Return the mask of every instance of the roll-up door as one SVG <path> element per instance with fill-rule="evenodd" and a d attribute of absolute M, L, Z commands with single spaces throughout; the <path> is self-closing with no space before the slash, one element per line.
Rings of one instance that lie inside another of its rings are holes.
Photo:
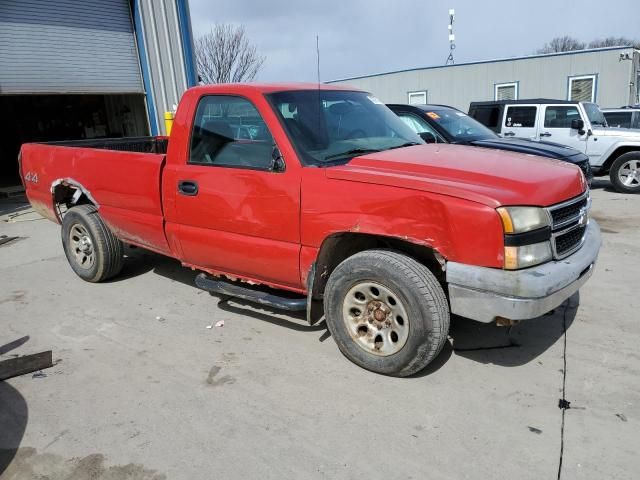
<path fill-rule="evenodd" d="M 83 93 L 144 93 L 128 0 L 1 0 L 0 5 L 0 94 Z"/>

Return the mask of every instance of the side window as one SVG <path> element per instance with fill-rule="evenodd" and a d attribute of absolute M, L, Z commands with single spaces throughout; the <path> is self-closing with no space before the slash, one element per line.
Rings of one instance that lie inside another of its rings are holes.
<path fill-rule="evenodd" d="M 416 133 L 420 133 L 427 132 L 433 134 L 437 142 L 442 142 L 441 136 L 423 119 L 415 115 L 408 113 L 402 113 L 398 116 L 404 123 Z"/>
<path fill-rule="evenodd" d="M 498 105 L 493 107 L 478 107 L 473 111 L 471 117 L 488 127 L 493 129 L 499 126 L 499 122 L 500 108 Z"/>
<path fill-rule="evenodd" d="M 245 98 L 232 96 L 212 95 L 200 99 L 197 109 L 191 137 L 189 164 L 220 166 L 268 170 L 271 166 L 274 141 L 264 121 L 253 104 Z"/>
<path fill-rule="evenodd" d="M 634 117 L 633 127 L 631 128 L 640 129 L 640 112 L 635 112 Z"/>
<path fill-rule="evenodd" d="M 573 106 L 548 106 L 545 111 L 544 122 L 544 128 L 570 128 L 572 120 L 581 118 L 577 107 Z"/>
<path fill-rule="evenodd" d="M 535 127 L 535 122 L 537 111 L 537 107 L 531 106 L 508 106 L 505 118 L 505 126 L 512 128 L 530 128 Z"/>
<path fill-rule="evenodd" d="M 631 122 L 632 112 L 605 112 L 604 114 L 607 121 L 608 125 L 612 127 L 631 128 Z"/>

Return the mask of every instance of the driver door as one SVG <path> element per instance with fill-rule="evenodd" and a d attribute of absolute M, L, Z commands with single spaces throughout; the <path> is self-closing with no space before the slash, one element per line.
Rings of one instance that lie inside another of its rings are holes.
<path fill-rule="evenodd" d="M 196 111 L 186 162 L 166 167 L 175 169 L 165 176 L 175 194 L 175 214 L 173 219 L 167 219 L 179 225 L 170 227 L 176 234 L 184 262 L 205 269 L 247 277 L 282 285 L 298 287 L 300 283 L 299 267 L 300 235 L 300 168 L 296 165 L 288 165 L 275 171 L 272 167 L 272 155 L 275 142 L 261 114 L 251 101 L 240 96 L 220 95 L 207 95 L 200 98 Z"/>

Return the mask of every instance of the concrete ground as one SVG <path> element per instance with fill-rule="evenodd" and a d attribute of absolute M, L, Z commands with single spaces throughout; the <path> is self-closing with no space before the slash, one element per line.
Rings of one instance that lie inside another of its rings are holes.
<path fill-rule="evenodd" d="M 213 478 L 308 479 L 556 479 L 562 450 L 562 479 L 631 479 L 640 477 L 640 368 L 639 283 L 640 197 L 612 192 L 605 180 L 595 180 L 593 214 L 602 226 L 604 242 L 596 272 L 580 293 L 578 308 L 566 304 L 550 315 L 506 329 L 454 318 L 449 344 L 427 371 L 408 379 L 389 378 L 364 371 L 346 360 L 322 326 L 308 328 L 302 319 L 216 298 L 191 286 L 195 274 L 168 258 L 132 249 L 122 275 L 108 284 L 91 284 L 81 281 L 68 266 L 60 244 L 59 227 L 5 201 L 0 206 L 0 235 L 21 237 L 0 246 L 0 359 L 51 349 L 58 364 L 39 375 L 26 375 L 0 383 L 0 471 L 2 479 L 209 479 Z M 563 370 L 566 359 L 566 399 L 571 403 L 561 432 Z M 24 344 L 8 352 L 1 346 L 24 337 Z M 224 319 L 224 327 L 206 328 Z M 567 327 L 565 353 L 563 322 Z"/>

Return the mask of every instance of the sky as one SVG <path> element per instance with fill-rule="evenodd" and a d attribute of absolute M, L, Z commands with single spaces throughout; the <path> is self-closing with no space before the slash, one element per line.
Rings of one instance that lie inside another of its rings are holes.
<path fill-rule="evenodd" d="M 448 29 L 450 7 L 455 9 L 454 32 L 456 36 L 455 62 L 459 63 L 532 54 L 553 37 L 569 35 L 586 42 L 608 36 L 621 36 L 640 39 L 640 0 L 584 0 L 576 1 L 556 0 L 510 1 L 488 0 L 324 0 L 320 1 L 250 0 L 189 0 L 194 38 L 208 32 L 215 23 L 227 23 L 244 26 L 249 39 L 267 59 L 256 81 L 317 81 L 316 35 L 319 36 L 321 81 L 325 81 L 404 69 L 444 64 L 449 53 Z"/>

